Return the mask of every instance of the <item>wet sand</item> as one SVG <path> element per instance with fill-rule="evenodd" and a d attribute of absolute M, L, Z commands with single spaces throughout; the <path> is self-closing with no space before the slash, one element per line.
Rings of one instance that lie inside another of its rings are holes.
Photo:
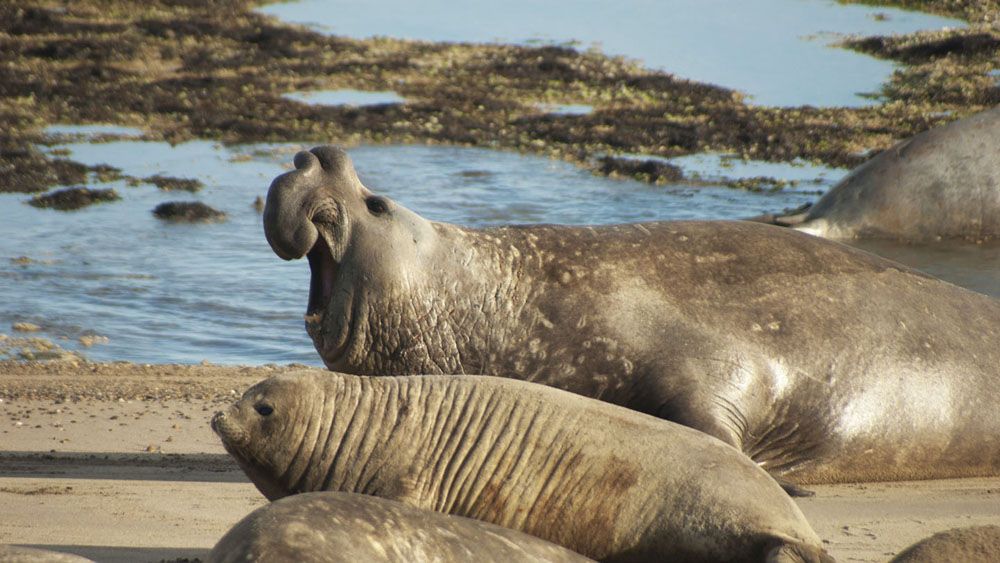
<path fill-rule="evenodd" d="M 0 542 L 40 547 L 78 554 L 101 561 L 150 561 L 202 558 L 231 525 L 265 501 L 225 452 L 207 424 L 212 414 L 256 381 L 294 367 L 242 367 L 110 364 L 65 361 L 45 363 L 0 362 L 0 504 L 5 510 L 0 522 Z M 891 483 L 813 486 L 817 496 L 797 501 L 837 561 L 884 561 L 918 539 L 957 526 L 996 524 L 1000 519 L 1000 477 L 996 478 Z"/>

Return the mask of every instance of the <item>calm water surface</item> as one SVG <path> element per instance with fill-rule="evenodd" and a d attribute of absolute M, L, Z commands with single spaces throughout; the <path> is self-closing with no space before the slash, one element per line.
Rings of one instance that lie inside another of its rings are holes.
<path fill-rule="evenodd" d="M 848 34 L 883 35 L 966 25 L 962 21 L 895 9 L 840 4 L 830 0 L 625 0 L 614 2 L 591 0 L 511 0 L 425 1 L 390 0 L 302 0 L 268 5 L 259 10 L 289 22 L 305 24 L 332 34 L 360 38 L 386 36 L 435 41 L 471 42 L 572 43 L 585 48 L 594 46 L 611 55 L 621 55 L 641 60 L 647 67 L 661 69 L 685 78 L 726 86 L 750 94 L 755 104 L 784 106 L 859 106 L 874 103 L 862 94 L 877 92 L 894 68 L 892 63 L 830 46 Z"/>
<path fill-rule="evenodd" d="M 207 186 L 197 194 L 161 191 L 150 185 L 127 187 L 124 182 L 111 183 L 124 200 L 68 213 L 26 206 L 27 195 L 0 193 L 0 333 L 19 321 L 41 325 L 41 335 L 69 349 L 80 349 L 79 336 L 97 334 L 109 340 L 83 351 L 90 359 L 193 363 L 205 360 L 222 364 L 320 363 L 302 327 L 309 275 L 306 261 L 283 262 L 273 255 L 264 238 L 260 215 L 253 207 L 254 198 L 264 195 L 272 178 L 288 169 L 294 153 L 306 147 L 292 144 L 224 146 L 205 141 L 171 144 L 133 141 L 59 145 L 82 163 L 112 165 L 137 178 L 157 174 L 199 179 Z M 720 155 L 700 155 L 673 160 L 689 174 L 703 179 L 772 176 L 798 182 L 797 186 L 777 193 L 753 193 L 718 187 L 660 186 L 595 176 L 573 165 L 544 158 L 481 149 L 415 146 L 363 146 L 349 150 L 364 183 L 429 218 L 472 226 L 518 223 L 602 224 L 667 219 L 733 219 L 800 206 L 834 184 L 846 171 L 821 167 L 745 162 Z M 969 245 L 904 246 L 885 243 L 865 243 L 862 247 L 981 292 L 1000 296 L 1000 248 Z M 227 222 L 207 224 L 172 224 L 155 219 L 150 212 L 158 203 L 175 200 L 200 200 L 228 214 Z"/>
<path fill-rule="evenodd" d="M 0 194 L 0 284 L 6 296 L 0 302 L 0 333 L 21 320 L 42 326 L 44 335 L 68 349 L 79 348 L 77 338 L 88 333 L 109 337 L 109 342 L 83 351 L 90 359 L 153 362 L 256 364 L 294 361 L 319 365 L 302 325 L 309 275 L 306 261 L 284 262 L 271 253 L 263 235 L 260 216 L 251 204 L 304 146 L 266 145 L 223 147 L 206 141 L 180 144 L 126 141 L 64 145 L 74 159 L 90 164 L 108 163 L 137 178 L 157 174 L 201 179 L 206 187 L 196 194 L 161 191 L 150 185 L 127 187 L 124 182 L 111 183 L 124 200 L 67 213 L 26 206 L 27 195 Z M 363 182 L 427 217 L 471 226 L 535 222 L 597 224 L 664 219 L 737 218 L 797 205 L 815 198 L 815 188 L 833 183 L 844 172 L 820 167 L 786 166 L 767 170 L 810 179 L 802 188 L 774 194 L 757 194 L 724 188 L 665 187 L 599 177 L 568 163 L 483 149 L 411 146 L 358 147 L 350 151 Z M 150 210 L 163 201 L 197 199 L 229 214 L 226 223 L 173 224 L 154 219 Z M 690 167 L 708 175 L 758 175 L 756 165 L 721 164 L 708 157 Z M 32 259 L 27 265 L 13 261 L 22 255 Z"/>

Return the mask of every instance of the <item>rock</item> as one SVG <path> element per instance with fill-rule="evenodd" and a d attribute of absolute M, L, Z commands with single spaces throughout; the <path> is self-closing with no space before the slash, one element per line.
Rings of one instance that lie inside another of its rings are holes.
<path fill-rule="evenodd" d="M 75 210 L 98 203 L 120 200 L 121 198 L 114 189 L 93 189 L 82 187 L 74 187 L 55 191 L 33 197 L 28 203 L 34 207 L 43 208 L 51 208 L 63 211 Z"/>
<path fill-rule="evenodd" d="M 215 222 L 225 220 L 226 214 L 200 202 L 166 202 L 159 205 L 153 210 L 153 214 L 158 218 L 166 220 L 181 222 Z"/>

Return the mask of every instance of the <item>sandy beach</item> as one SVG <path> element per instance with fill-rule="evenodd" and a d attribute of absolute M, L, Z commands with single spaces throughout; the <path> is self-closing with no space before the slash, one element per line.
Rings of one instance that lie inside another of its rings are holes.
<path fill-rule="evenodd" d="M 292 366 L 245 367 L 150 365 L 123 363 L 98 364 L 70 361 L 45 363 L 1 362 L 0 371 L 0 502 L 5 510 L 0 522 L 0 543 L 40 547 L 82 555 L 100 561 L 153 561 L 202 559 L 226 530 L 246 514 L 266 502 L 227 455 L 208 426 L 213 413 L 259 379 L 296 368 Z M 815 486 L 816 496 L 797 501 L 837 561 L 884 561 L 914 541 L 952 527 L 997 523 L 1000 518 L 1000 478 Z"/>

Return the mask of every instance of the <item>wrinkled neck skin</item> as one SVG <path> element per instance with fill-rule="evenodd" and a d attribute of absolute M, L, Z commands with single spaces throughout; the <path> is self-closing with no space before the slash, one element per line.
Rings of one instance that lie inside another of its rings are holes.
<path fill-rule="evenodd" d="M 586 498 L 599 483 L 589 476 L 590 468 L 572 437 L 579 424 L 577 411 L 566 412 L 536 399 L 520 397 L 488 382 L 474 382 L 462 377 L 332 377 L 322 396 L 316 395 L 312 417 L 299 423 L 304 426 L 295 456 L 280 477 L 290 492 L 331 490 L 372 495 L 400 501 L 421 508 L 478 519 L 552 539 L 589 547 L 586 538 L 552 536 L 574 529 L 566 519 L 577 513 L 571 499 Z M 616 495 L 599 508 L 606 513 L 618 513 L 626 501 Z M 551 524 L 562 521 L 566 530 Z"/>
<path fill-rule="evenodd" d="M 501 372 L 496 363 L 504 360 L 508 350 L 523 348 L 529 328 L 546 320 L 530 306 L 538 290 L 525 273 L 539 257 L 523 254 L 518 248 L 488 231 L 467 230 L 453 225 L 427 222 L 432 231 L 412 249 L 368 249 L 362 244 L 350 244 L 335 282 L 331 300 L 326 310 L 320 331 L 316 326 L 306 326 L 328 369 L 350 373 L 376 375 L 490 373 Z"/>

